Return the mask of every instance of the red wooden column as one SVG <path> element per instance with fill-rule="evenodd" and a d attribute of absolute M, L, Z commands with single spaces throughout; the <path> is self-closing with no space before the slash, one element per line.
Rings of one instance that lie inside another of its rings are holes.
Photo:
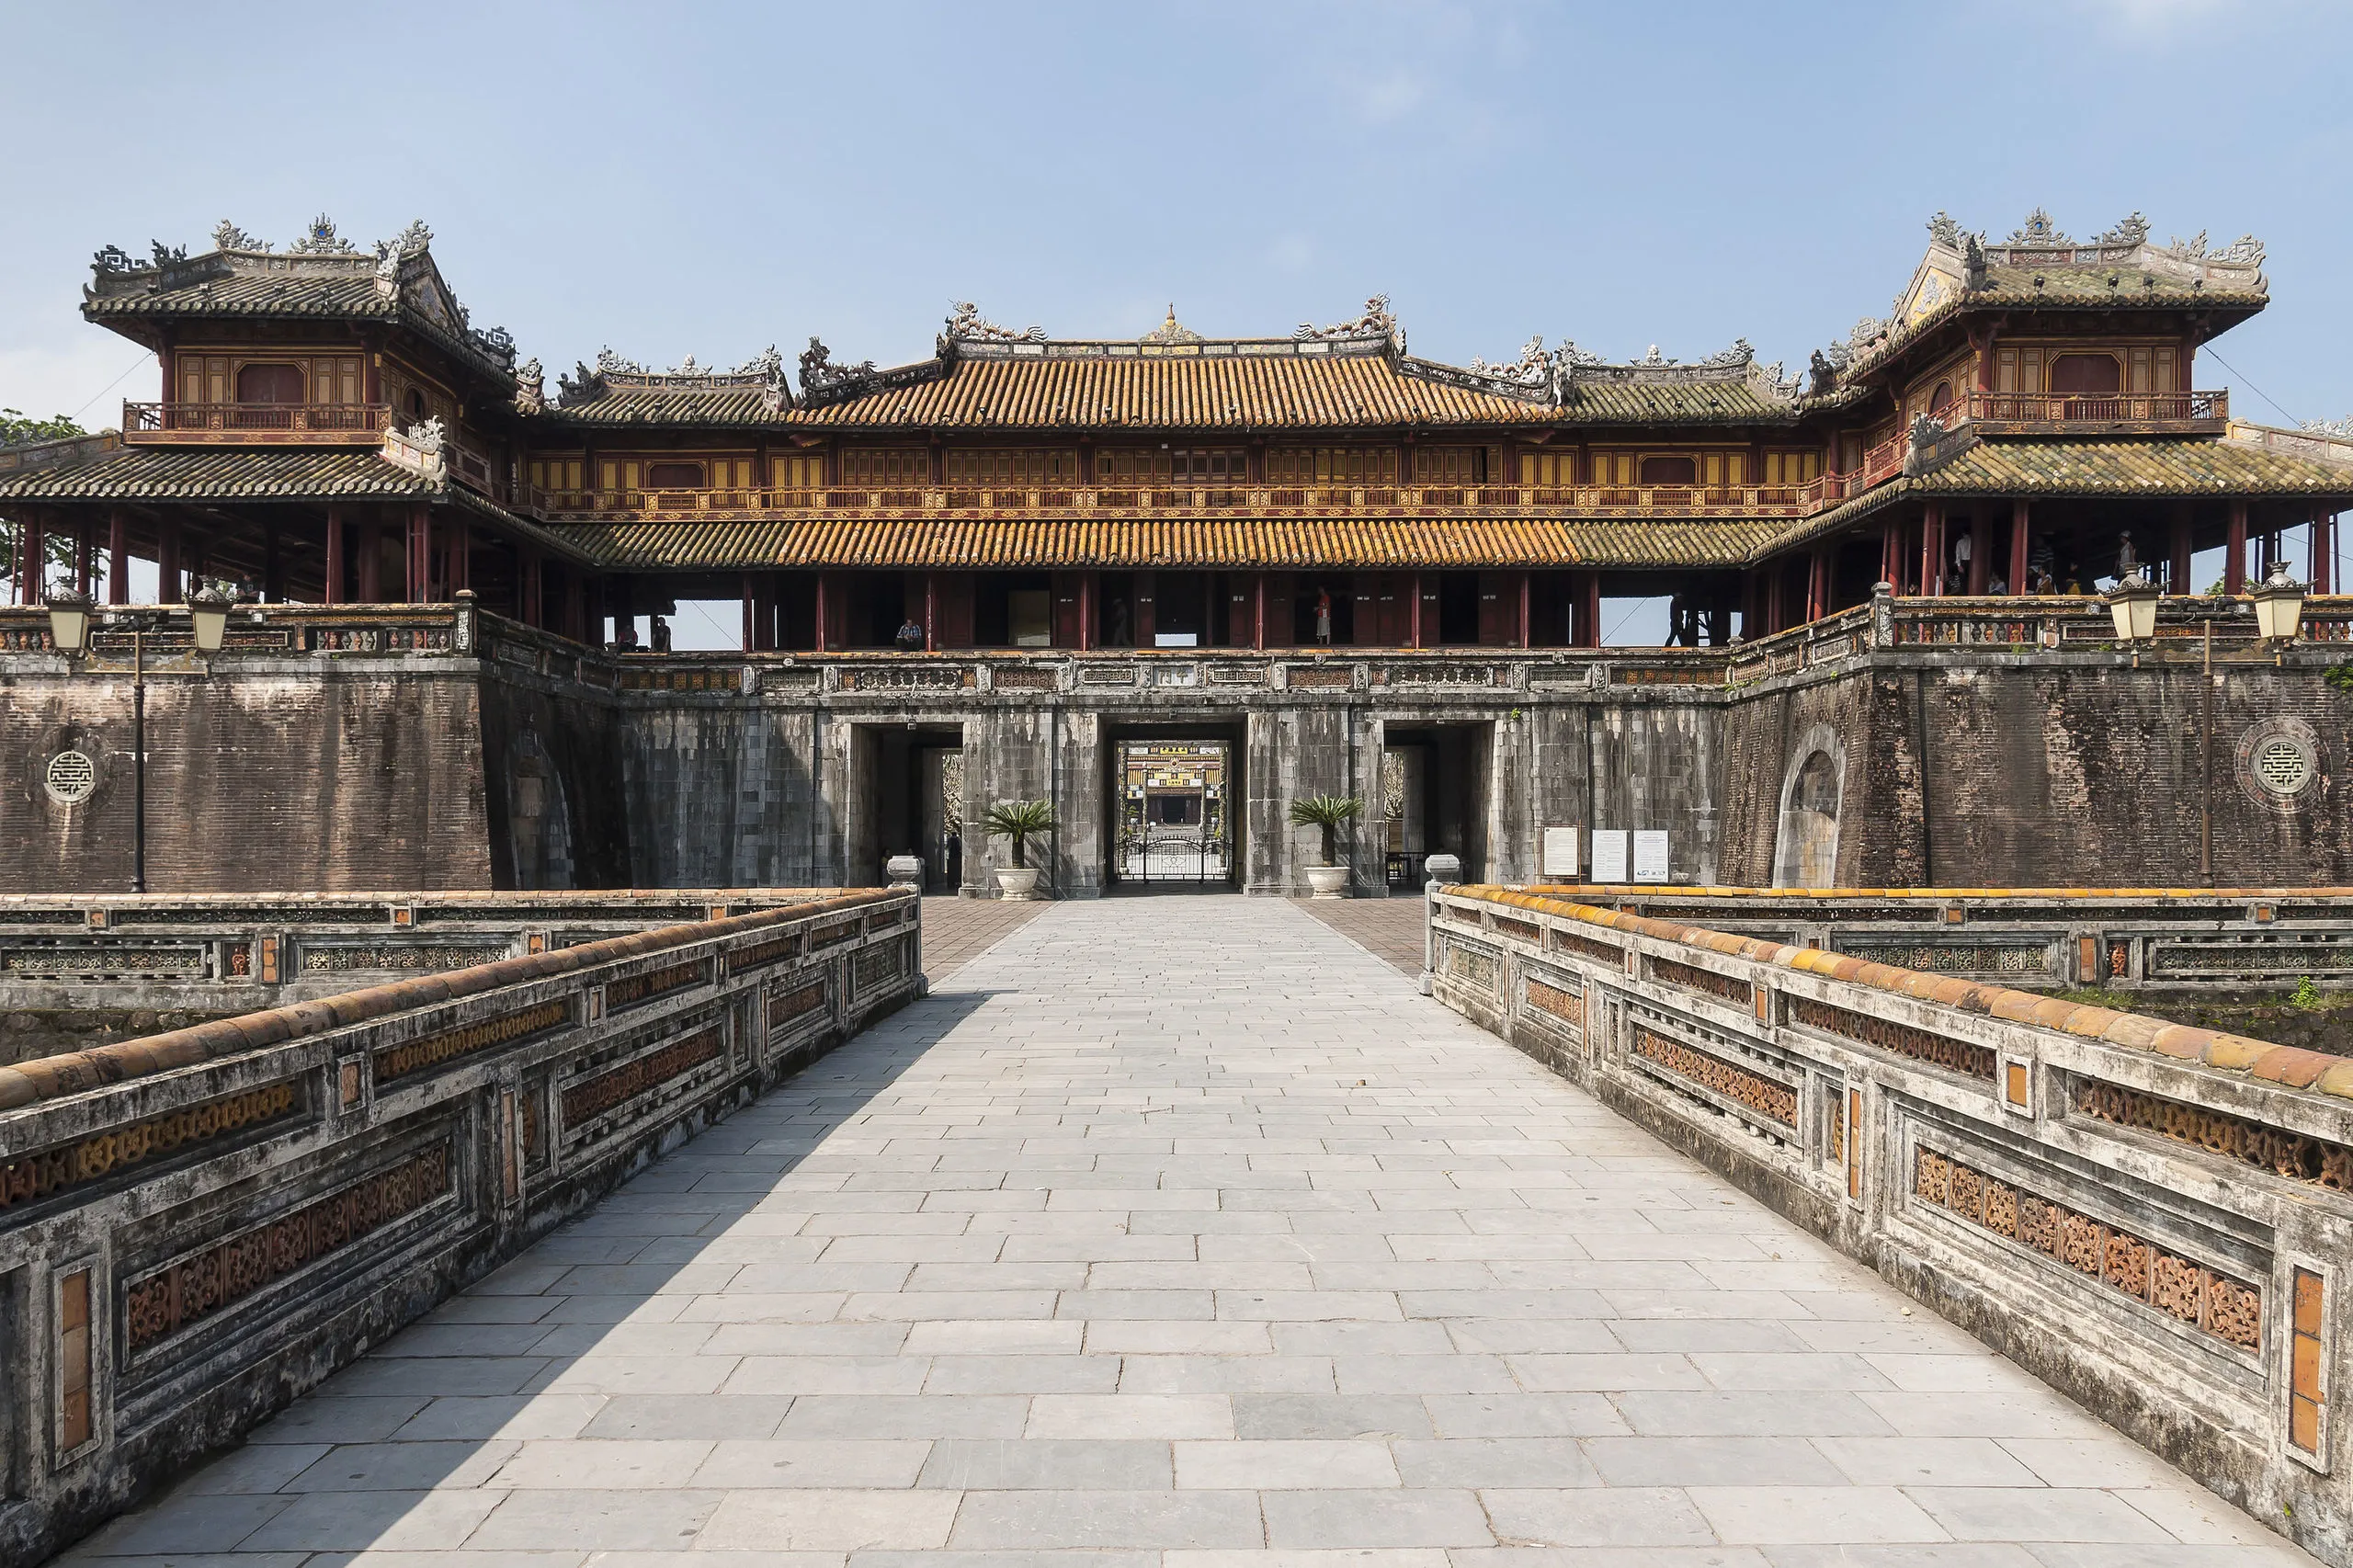
<path fill-rule="evenodd" d="M 177 603 L 182 596 L 181 573 L 181 535 L 178 522 L 167 517 L 159 524 L 157 602 L 162 603 Z"/>
<path fill-rule="evenodd" d="M 120 506 L 109 508 L 108 524 L 108 553 L 107 602 L 114 606 L 129 603 L 129 554 L 127 532 L 128 519 L 126 509 Z"/>
<path fill-rule="evenodd" d="M 361 525 L 359 532 L 360 552 L 356 584 L 358 602 L 371 604 L 381 602 L 382 524 L 380 518 L 371 517 Z"/>
<path fill-rule="evenodd" d="M 28 510 L 19 529 L 19 556 L 17 574 L 17 602 L 21 605 L 37 606 L 42 604 L 46 543 L 44 517 L 39 510 Z"/>
<path fill-rule="evenodd" d="M 926 571 L 924 580 L 924 614 L 925 647 L 926 652 L 937 652 L 938 644 L 937 629 L 938 618 L 938 586 L 936 572 Z M 1084 645 L 1084 627 L 1082 623 L 1082 645 Z M 1082 619 L 1085 608 L 1082 604 Z"/>
<path fill-rule="evenodd" d="M 1253 575 L 1252 645 L 1255 651 L 1263 651 L 1266 647 L 1267 574 L 1262 571 Z"/>
<path fill-rule="evenodd" d="M 1520 570 L 1516 574 L 1518 580 L 1518 597 L 1517 645 L 1524 651 L 1531 646 L 1531 619 L 1532 603 L 1531 574 L 1526 570 Z"/>
<path fill-rule="evenodd" d="M 748 653 L 757 651 L 757 631 L 758 599 L 753 573 L 745 572 L 740 574 L 741 626 L 740 645 L 742 651 Z"/>
<path fill-rule="evenodd" d="M 1893 516 L 1882 522 L 1882 551 L 1879 580 L 1888 583 L 1893 590 L 1900 593 L 1903 585 L 1902 563 L 1903 547 L 1903 530 L 1900 523 Z"/>
<path fill-rule="evenodd" d="M 1597 649 L 1602 645 L 1603 632 L 1601 622 L 1601 597 L 1598 573 L 1589 572 L 1584 575 L 1580 603 L 1583 613 L 1582 646 Z"/>
<path fill-rule="evenodd" d="M 449 546 L 449 582 L 452 598 L 457 591 L 471 589 L 471 528 L 466 518 L 460 517 L 454 524 Z"/>
<path fill-rule="evenodd" d="M 2178 596 L 2194 594 L 2198 591 L 2192 582 L 2192 547 L 2193 519 L 2190 503 L 2184 501 L 2175 504 L 2170 521 L 2168 553 L 2168 591 Z"/>
<path fill-rule="evenodd" d="M 1424 647 L 1422 603 L 1423 578 L 1419 571 L 1410 574 L 1411 602 L 1407 618 L 1407 646 L 1417 649 Z"/>
<path fill-rule="evenodd" d="M 1991 555 L 1987 509 L 1981 505 L 1972 505 L 1970 513 L 1969 533 L 1971 554 L 1967 581 L 1967 593 L 1973 597 L 1984 597 L 1989 585 L 1991 571 Z"/>
<path fill-rule="evenodd" d="M 1767 586 L 1766 619 L 1766 631 L 1768 635 L 1784 630 L 1783 597 L 1788 563 L 1784 561 L 1776 561 L 1770 564 Z"/>
<path fill-rule="evenodd" d="M 419 604 L 430 602 L 430 554 L 432 532 L 429 506 L 418 504 L 411 508 L 408 520 L 406 562 L 403 590 L 407 603 Z"/>
<path fill-rule="evenodd" d="M 2247 503 L 2242 498 L 2230 502 L 2224 578 L 2225 593 L 2235 597 L 2245 590 L 2245 548 L 2247 540 L 2248 511 Z"/>
<path fill-rule="evenodd" d="M 2309 561 L 2308 564 L 2309 592 L 2315 595 L 2326 595 L 2334 592 L 2335 540 L 2336 520 L 2334 516 L 2325 510 L 2315 510 L 2309 529 Z"/>
<path fill-rule="evenodd" d="M 90 597 L 92 585 L 93 542 L 89 522 L 80 519 L 75 526 L 74 570 L 75 574 L 74 589 L 76 595 L 86 601 Z"/>
<path fill-rule="evenodd" d="M 2030 509 L 2030 503 L 2022 497 L 2013 500 L 2011 531 L 2009 545 L 2011 591 L 2015 596 L 2029 593 L 2028 574 Z"/>
<path fill-rule="evenodd" d="M 821 571 L 817 575 L 815 585 L 813 642 L 816 652 L 831 651 L 835 630 L 831 623 L 830 606 L 833 574 Z"/>
<path fill-rule="evenodd" d="M 1941 502 L 1928 502 L 1924 511 L 1921 530 L 1919 591 L 1923 597 L 1938 597 L 1943 593 L 1943 511 Z"/>
<path fill-rule="evenodd" d="M 325 560 L 322 604 L 334 605 L 341 601 L 345 554 L 343 513 L 340 507 L 329 506 L 325 528 Z"/>

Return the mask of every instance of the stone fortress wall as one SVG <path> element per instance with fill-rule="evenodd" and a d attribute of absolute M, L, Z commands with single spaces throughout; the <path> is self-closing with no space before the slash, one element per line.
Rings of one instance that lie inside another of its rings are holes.
<path fill-rule="evenodd" d="M 2315 600 L 2307 621 L 2322 641 L 2261 649 L 2245 615 L 2222 623 L 2209 668 L 2200 627 L 2169 614 L 2154 650 L 2119 646 L 2097 601 L 1886 600 L 1731 650 L 998 653 L 608 656 L 461 608 L 278 608 L 210 662 L 166 649 L 149 682 L 149 879 L 158 890 L 873 885 L 911 829 L 888 777 L 912 738 L 961 750 L 968 802 L 1050 799 L 1063 824 L 1045 855 L 1049 890 L 1068 898 L 1105 892 L 1112 809 L 1111 747 L 1121 737 L 1215 736 L 1233 747 L 1237 882 L 1253 893 L 1302 893 L 1315 837 L 1286 824 L 1289 801 L 1315 791 L 1379 798 L 1385 743 L 1401 733 L 1448 754 L 1467 802 L 1454 849 L 1486 881 L 1536 881 L 1545 828 L 1594 829 L 1665 832 L 1669 882 L 1764 885 L 2313 885 L 2353 882 L 2353 819 L 2341 808 L 2353 696 L 2331 686 L 2353 603 Z M 128 886 L 131 826 L 128 673 L 107 654 L 72 662 L 44 651 L 38 619 L 19 612 L 0 632 L 0 884 L 28 892 Z M 1385 892 L 1378 823 L 1342 836 L 1359 897 Z M 989 897 L 1002 845 L 967 835 L 961 889 Z M 92 784 L 61 797 L 49 770 L 70 749 L 91 758 Z"/>

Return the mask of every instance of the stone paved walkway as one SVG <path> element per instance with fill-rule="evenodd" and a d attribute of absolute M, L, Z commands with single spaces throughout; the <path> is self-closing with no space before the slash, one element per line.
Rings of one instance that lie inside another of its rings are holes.
<path fill-rule="evenodd" d="M 187 1568 L 2171 1568 L 2311 1562 L 1965 1336 L 1414 991 L 1411 981 L 1283 901 L 1229 898 L 1057 904 L 949 976 L 931 995 L 651 1170 L 585 1218 L 340 1375 L 223 1458 L 71 1555 Z"/>

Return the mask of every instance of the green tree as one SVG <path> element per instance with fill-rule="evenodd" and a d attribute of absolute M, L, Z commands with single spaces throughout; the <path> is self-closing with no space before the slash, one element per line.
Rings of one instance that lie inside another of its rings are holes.
<path fill-rule="evenodd" d="M 13 408 L 0 408 L 0 448 L 69 438 L 87 434 L 74 419 L 61 415 L 43 420 L 30 417 Z"/>

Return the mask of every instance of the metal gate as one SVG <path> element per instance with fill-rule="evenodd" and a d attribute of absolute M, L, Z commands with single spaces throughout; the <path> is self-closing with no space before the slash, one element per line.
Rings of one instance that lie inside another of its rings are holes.
<path fill-rule="evenodd" d="M 1231 882 L 1230 743 L 1222 741 L 1129 741 L 1117 744 L 1115 765 L 1116 822 L 1110 875 L 1114 881 L 1133 884 L 1220 884 Z"/>

